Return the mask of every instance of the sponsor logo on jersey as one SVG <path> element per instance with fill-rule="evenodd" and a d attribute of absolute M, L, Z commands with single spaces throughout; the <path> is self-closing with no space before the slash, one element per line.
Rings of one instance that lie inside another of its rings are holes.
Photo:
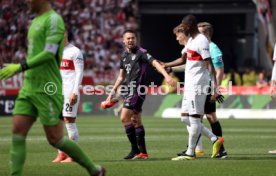
<path fill-rule="evenodd" d="M 64 59 L 62 59 L 61 66 L 60 65 L 60 70 L 75 70 L 74 64 L 72 60 Z"/>

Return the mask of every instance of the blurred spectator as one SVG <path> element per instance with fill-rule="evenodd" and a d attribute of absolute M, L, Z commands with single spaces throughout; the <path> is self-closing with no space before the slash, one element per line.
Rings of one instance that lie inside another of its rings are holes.
<path fill-rule="evenodd" d="M 121 50 L 123 49 L 120 36 L 126 28 L 138 29 L 137 17 L 138 15 L 137 4 L 136 0 L 67 0 L 62 3 L 58 1 L 53 1 L 53 8 L 63 16 L 67 29 L 74 42 L 73 44 L 81 49 L 85 58 L 85 69 L 93 69 L 93 71 L 118 70 L 119 66 L 119 61 Z M 27 28 L 32 17 L 31 13 L 28 9 L 25 0 L 2 0 L 0 3 L 0 39 L 1 43 L 0 50 L 0 60 L 4 63 L 19 62 L 26 57 L 26 47 Z"/>
<path fill-rule="evenodd" d="M 257 81 L 257 75 L 253 68 L 251 67 L 246 67 L 245 72 L 246 73 L 243 73 L 242 77 L 243 85 L 246 86 L 255 86 Z"/>
<path fill-rule="evenodd" d="M 173 87 L 168 84 L 165 79 L 164 79 L 162 83 L 161 88 L 162 92 L 167 94 L 170 93 L 176 93 L 177 91 L 177 86 Z M 175 72 L 170 72 L 169 74 L 173 79 L 177 84 L 179 82 L 179 78 L 173 73 Z"/>
<path fill-rule="evenodd" d="M 266 81 L 266 76 L 264 71 L 261 71 L 258 75 L 258 79 L 256 83 L 257 87 L 260 88 L 265 87 L 269 85 L 267 79 Z"/>
<path fill-rule="evenodd" d="M 241 78 L 239 74 L 239 72 L 238 74 L 235 70 L 231 69 L 229 73 L 224 73 L 223 78 L 221 85 L 221 86 L 225 87 L 229 85 L 231 81 L 231 83 L 234 87 L 235 86 L 241 86 L 242 84 Z"/>

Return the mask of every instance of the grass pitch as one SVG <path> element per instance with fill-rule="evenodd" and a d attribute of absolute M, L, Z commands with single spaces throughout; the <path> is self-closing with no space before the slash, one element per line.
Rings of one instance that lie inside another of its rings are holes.
<path fill-rule="evenodd" d="M 229 159 L 211 159 L 211 142 L 204 137 L 203 144 L 205 152 L 205 156 L 194 161 L 171 161 L 170 159 L 178 152 L 182 151 L 185 147 L 187 143 L 187 133 L 182 122 L 178 119 L 144 118 L 144 123 L 146 131 L 146 139 L 148 151 L 150 155 L 150 159 L 137 161 L 126 161 L 122 159 L 129 152 L 130 148 L 119 118 L 102 116 L 102 117 L 83 116 L 78 118 L 78 127 L 80 134 L 80 139 L 79 143 L 83 149 L 96 162 L 106 167 L 108 176 L 201 176 L 276 176 L 276 155 L 266 153 L 272 149 L 276 149 L 276 120 L 221 120 L 225 141 L 225 146 L 229 155 Z M 66 164 L 50 162 L 56 157 L 56 150 L 48 145 L 42 128 L 40 122 L 36 122 L 29 134 L 27 141 L 27 148 L 28 152 L 24 170 L 24 176 L 86 176 L 87 174 L 85 170 L 75 163 Z M 0 118 L 0 176 L 9 176 L 9 157 L 11 118 Z M 210 127 L 205 120 L 206 126 Z"/>

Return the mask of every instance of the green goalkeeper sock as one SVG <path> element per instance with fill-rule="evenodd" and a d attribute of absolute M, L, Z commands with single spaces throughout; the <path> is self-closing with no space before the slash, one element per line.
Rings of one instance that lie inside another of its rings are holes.
<path fill-rule="evenodd" d="M 86 168 L 89 173 L 90 174 L 97 173 L 99 170 L 99 166 L 96 166 L 88 157 L 82 150 L 77 143 L 64 137 L 54 146 L 68 155 L 75 161 L 85 168 Z"/>
<path fill-rule="evenodd" d="M 10 152 L 11 161 L 10 162 L 11 176 L 21 176 L 23 171 L 23 166 L 25 161 L 26 155 L 26 137 L 21 135 L 17 135 L 15 133 L 12 137 L 12 144 Z"/>

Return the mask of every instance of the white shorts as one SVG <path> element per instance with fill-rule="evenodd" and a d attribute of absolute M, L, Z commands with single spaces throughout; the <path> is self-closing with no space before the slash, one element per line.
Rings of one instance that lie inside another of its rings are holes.
<path fill-rule="evenodd" d="M 64 97 L 64 102 L 62 115 L 64 116 L 62 117 L 77 117 L 78 107 L 80 99 L 78 95 L 78 101 L 72 106 L 70 106 L 69 101 L 69 97 Z"/>
<path fill-rule="evenodd" d="M 188 113 L 189 115 L 193 115 L 197 114 L 200 115 L 204 115 L 204 111 L 205 103 L 207 95 L 203 94 L 201 94 L 199 95 L 194 92 L 189 91 L 191 92 L 184 92 L 183 98 L 182 100 L 181 113 Z"/>

